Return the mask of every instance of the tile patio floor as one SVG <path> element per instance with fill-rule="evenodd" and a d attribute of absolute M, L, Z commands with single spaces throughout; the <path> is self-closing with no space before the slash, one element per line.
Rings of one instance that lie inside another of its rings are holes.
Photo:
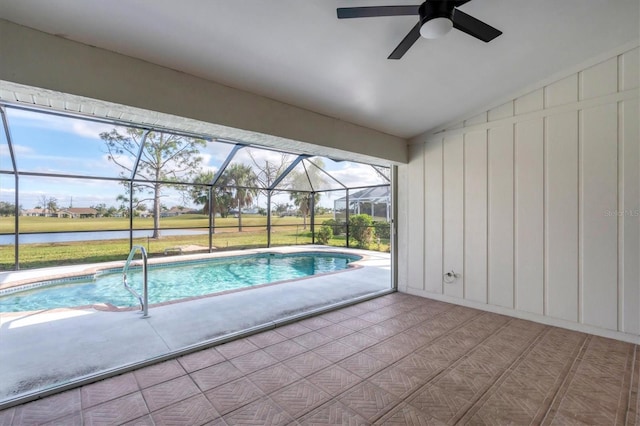
<path fill-rule="evenodd" d="M 250 424 L 358 425 L 453 424 L 640 424 L 639 403 L 640 350 L 639 346 L 399 293 L 395 293 L 98 382 L 0 412 L 0 425 L 51 424 L 221 425 Z"/>

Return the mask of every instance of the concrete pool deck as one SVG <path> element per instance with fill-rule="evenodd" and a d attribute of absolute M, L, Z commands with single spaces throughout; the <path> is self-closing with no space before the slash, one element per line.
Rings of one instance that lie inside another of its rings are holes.
<path fill-rule="evenodd" d="M 93 309 L 71 309 L 21 313 L 0 313 L 0 404 L 41 389 L 67 384 L 87 376 L 161 358 L 169 354 L 207 342 L 213 342 L 250 329 L 276 327 L 285 324 L 294 317 L 339 303 L 388 291 L 391 287 L 390 255 L 386 253 L 318 246 L 284 247 L 267 250 L 243 250 L 240 254 L 266 252 L 292 253 L 306 251 L 341 252 L 363 255 L 363 260 L 356 262 L 362 267 L 349 269 L 345 271 L 184 302 L 150 308 L 150 318 L 142 319 L 139 311 L 105 312 Z M 0 273 L 0 284 L 34 277 L 35 271 Z M 85 267 L 47 268 L 46 274 L 73 274 Z M 191 255 L 171 257 L 171 261 L 191 259 Z M 219 256 L 232 253 L 215 253 Z"/>

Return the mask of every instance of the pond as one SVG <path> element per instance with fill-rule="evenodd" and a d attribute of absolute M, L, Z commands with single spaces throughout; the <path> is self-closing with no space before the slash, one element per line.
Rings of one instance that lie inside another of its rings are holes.
<path fill-rule="evenodd" d="M 129 239 L 129 230 L 121 230 L 123 231 L 71 232 L 39 233 L 19 234 L 19 244 L 65 242 L 106 240 L 115 239 Z M 204 235 L 208 234 L 208 230 L 200 229 L 168 229 L 166 230 L 161 230 L 162 235 L 167 236 L 192 235 Z M 15 239 L 14 234 L 4 234 L 0 236 L 0 245 L 10 245 L 15 243 Z M 152 237 L 153 230 L 137 230 L 132 232 L 134 238 Z"/>

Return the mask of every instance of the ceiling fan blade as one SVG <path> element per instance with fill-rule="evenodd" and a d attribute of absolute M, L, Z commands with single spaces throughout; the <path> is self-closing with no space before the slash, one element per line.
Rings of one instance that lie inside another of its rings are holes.
<path fill-rule="evenodd" d="M 337 8 L 337 17 L 340 19 L 354 18 L 371 17 L 395 16 L 418 15 L 418 5 L 400 5 L 396 6 L 382 6 L 360 7 Z"/>
<path fill-rule="evenodd" d="M 457 9 L 455 9 L 453 17 L 453 27 L 468 34 L 485 42 L 489 42 L 495 38 L 502 34 L 502 32 L 491 26 Z"/>
<path fill-rule="evenodd" d="M 455 1 L 454 2 L 454 7 L 458 7 L 463 5 L 467 3 L 472 0 L 457 0 Z"/>
<path fill-rule="evenodd" d="M 420 37 L 420 23 L 417 23 L 394 50 L 387 59 L 401 59 L 403 55 L 407 52 Z"/>

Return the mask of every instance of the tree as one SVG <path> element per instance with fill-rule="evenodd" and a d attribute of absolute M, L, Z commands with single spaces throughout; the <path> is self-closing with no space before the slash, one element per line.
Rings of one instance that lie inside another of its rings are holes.
<path fill-rule="evenodd" d="M 116 197 L 116 201 L 120 202 L 119 211 L 124 212 L 126 217 L 129 217 L 131 213 L 129 210 L 129 206 L 130 202 L 128 195 L 124 194 L 120 194 Z M 138 198 L 134 197 L 132 202 L 134 214 L 141 204 L 141 202 Z"/>
<path fill-rule="evenodd" d="M 107 209 L 105 216 L 106 217 L 113 217 L 117 215 L 118 210 L 116 207 L 112 206 Z"/>
<path fill-rule="evenodd" d="M 289 198 L 295 205 L 303 216 L 304 229 L 306 229 L 307 223 L 307 217 L 312 211 L 312 197 L 314 206 L 318 204 L 320 197 L 320 193 L 316 192 L 325 182 L 325 176 L 321 169 L 324 165 L 321 159 L 316 158 L 313 162 L 305 160 L 309 162 L 309 167 L 304 167 L 303 172 L 295 171 L 291 172 L 288 178 L 289 185 L 294 191 L 290 193 Z M 295 191 L 295 189 L 309 188 L 311 190 L 301 191 Z"/>
<path fill-rule="evenodd" d="M 13 216 L 15 213 L 15 204 L 3 201 L 0 201 L 0 216 Z"/>
<path fill-rule="evenodd" d="M 209 214 L 209 188 L 214 177 L 214 173 L 210 171 L 204 172 L 197 175 L 194 180 L 194 185 L 186 188 L 188 197 L 196 204 L 203 206 L 203 214 Z M 219 213 L 221 217 L 225 218 L 228 216 L 232 203 L 231 193 L 225 189 L 226 184 L 225 182 L 226 176 L 223 174 L 218 181 L 216 186 L 212 187 L 212 194 L 214 198 L 214 214 Z"/>
<path fill-rule="evenodd" d="M 94 206 L 89 206 L 97 211 L 97 216 L 99 217 L 103 217 L 107 216 L 107 208 L 105 203 L 100 203 Z"/>
<path fill-rule="evenodd" d="M 288 211 L 291 207 L 291 205 L 287 203 L 275 203 L 275 209 L 274 209 L 277 214 L 283 215 L 288 212 Z"/>
<path fill-rule="evenodd" d="M 289 198 L 297 208 L 299 212 L 303 217 L 303 228 L 306 229 L 307 225 L 307 215 L 309 215 L 312 209 L 311 202 L 312 196 L 314 199 L 314 204 L 318 202 L 320 198 L 320 194 L 315 192 L 303 191 L 293 191 L 289 193 Z M 290 179 L 290 186 L 294 188 L 302 188 L 309 186 L 306 173 L 291 172 L 289 179 Z"/>
<path fill-rule="evenodd" d="M 311 210 L 311 204 L 312 194 L 314 194 L 315 202 L 319 201 L 320 195 L 319 193 L 303 192 L 297 192 L 291 192 L 289 196 L 291 200 L 298 209 L 299 213 L 303 216 L 303 229 L 306 229 L 307 225 L 307 216 Z"/>
<path fill-rule="evenodd" d="M 276 180 L 286 169 L 287 167 L 290 154 L 284 153 L 279 153 L 279 158 L 275 159 L 275 156 L 272 160 L 266 159 L 261 160 L 257 158 L 250 149 L 247 152 L 257 170 L 257 173 L 255 173 L 257 186 L 264 188 L 260 192 L 267 194 L 268 190 Z M 272 191 L 272 194 L 276 194 L 280 191 Z"/>
<path fill-rule="evenodd" d="M 38 198 L 38 202 L 44 211 L 44 215 L 51 214 L 57 212 L 58 208 L 58 202 L 56 198 L 52 196 L 42 195 Z"/>
<path fill-rule="evenodd" d="M 151 200 L 153 205 L 154 230 L 152 238 L 160 238 L 160 203 L 163 188 L 175 182 L 188 180 L 199 171 L 202 159 L 199 154 L 200 148 L 205 146 L 206 141 L 199 139 L 159 132 L 149 132 L 145 141 L 145 145 L 136 170 L 136 181 L 132 186 L 133 191 L 129 187 L 129 179 L 134 171 L 131 159 L 137 158 L 143 141 L 144 130 L 125 127 L 124 134 L 115 129 L 100 134 L 101 139 L 104 140 L 109 160 L 121 168 L 120 174 L 127 192 L 133 192 L 129 197 L 134 197 L 136 192 L 147 196 L 137 201 L 138 205 Z"/>
<path fill-rule="evenodd" d="M 135 207 L 134 214 L 135 215 L 140 216 L 141 214 L 147 211 L 147 206 L 144 204 L 139 204 Z"/>
<path fill-rule="evenodd" d="M 242 232 L 242 208 L 251 205 L 253 198 L 259 192 L 256 188 L 257 182 L 257 177 L 250 166 L 238 163 L 230 165 L 223 173 L 225 182 L 228 185 L 227 188 L 232 195 L 233 205 L 238 208 L 238 216 L 239 232 Z"/>

